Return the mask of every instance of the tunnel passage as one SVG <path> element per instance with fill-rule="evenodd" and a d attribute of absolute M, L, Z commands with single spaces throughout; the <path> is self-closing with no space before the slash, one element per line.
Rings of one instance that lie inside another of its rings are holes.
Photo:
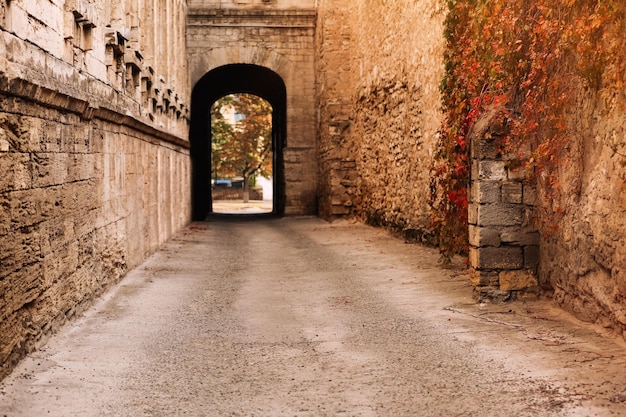
<path fill-rule="evenodd" d="M 285 83 L 279 75 L 264 67 L 248 64 L 230 64 L 211 70 L 202 77 L 193 88 L 191 101 L 190 150 L 192 165 L 192 218 L 196 221 L 204 221 L 212 211 L 211 190 L 211 148 L 210 109 L 213 103 L 225 95 L 243 93 L 253 94 L 267 100 L 273 108 L 272 119 L 272 144 L 274 173 L 273 178 L 273 210 L 270 214 L 274 216 L 283 216 L 285 208 L 285 189 L 283 151 L 286 141 L 286 90 Z"/>

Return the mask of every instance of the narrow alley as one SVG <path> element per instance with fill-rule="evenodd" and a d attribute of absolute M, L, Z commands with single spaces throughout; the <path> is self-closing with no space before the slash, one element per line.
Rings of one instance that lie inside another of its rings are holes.
<path fill-rule="evenodd" d="M 487 305 L 476 304 L 463 265 L 440 266 L 436 250 L 405 243 L 382 230 L 344 221 L 329 223 L 310 217 L 271 220 L 195 223 L 183 230 L 139 268 L 135 269 L 83 316 L 66 326 L 43 347 L 28 357 L 0 385 L 0 417 L 135 416 L 385 416 L 626 416 L 626 346 L 613 337 L 598 335 L 596 329 L 576 321 L 544 300 Z"/>

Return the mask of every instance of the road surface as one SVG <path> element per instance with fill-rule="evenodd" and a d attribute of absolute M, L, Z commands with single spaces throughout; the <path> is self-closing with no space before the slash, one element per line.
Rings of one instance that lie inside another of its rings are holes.
<path fill-rule="evenodd" d="M 577 322 L 544 300 L 493 305 L 474 303 L 463 266 L 440 267 L 436 251 L 399 240 L 382 230 L 344 221 L 330 224 L 314 218 L 290 218 L 273 220 L 193 223 L 110 291 L 85 314 L 72 323 L 26 360 L 0 384 L 0 417 L 75 416 L 243 416 L 247 417 L 398 416 L 626 416 L 626 347 L 618 339 L 599 335 L 597 329 Z"/>

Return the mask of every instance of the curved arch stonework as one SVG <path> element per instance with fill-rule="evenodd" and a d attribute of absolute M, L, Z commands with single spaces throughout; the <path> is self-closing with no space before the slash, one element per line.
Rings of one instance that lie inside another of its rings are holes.
<path fill-rule="evenodd" d="M 234 47 L 209 48 L 201 55 L 190 58 L 191 76 L 191 83 L 192 87 L 206 74 L 212 70 L 223 66 L 235 64 L 248 64 L 261 66 L 271 70 L 281 76 L 288 88 L 294 71 L 294 64 L 284 55 L 273 50 L 259 47 L 254 47 L 232 46 Z"/>
<path fill-rule="evenodd" d="M 286 133 L 283 146 L 284 164 L 285 215 L 317 214 L 317 161 L 314 58 L 315 50 L 315 9 L 249 9 L 225 8 L 210 6 L 191 6 L 188 16 L 187 35 L 188 63 L 192 88 L 208 73 L 215 69 L 235 64 L 255 65 L 269 69 L 279 75 L 285 84 L 287 96 Z"/>

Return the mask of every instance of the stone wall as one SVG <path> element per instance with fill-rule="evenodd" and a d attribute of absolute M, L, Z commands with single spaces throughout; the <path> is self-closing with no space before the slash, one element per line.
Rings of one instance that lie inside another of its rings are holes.
<path fill-rule="evenodd" d="M 436 136 L 441 120 L 438 86 L 443 72 L 443 12 L 438 1 L 396 2 L 384 3 L 378 0 L 364 0 L 352 2 L 321 0 L 318 9 L 319 87 L 321 168 L 320 173 L 320 211 L 326 218 L 351 213 L 371 223 L 393 227 L 416 239 L 431 240 L 428 209 L 429 173 Z"/>
<path fill-rule="evenodd" d="M 543 286 L 554 293 L 554 301 L 583 320 L 593 322 L 626 335 L 626 112 L 624 106 L 625 97 L 618 98 L 614 91 L 601 91 L 598 95 L 590 93 L 588 89 L 580 88 L 575 110 L 570 120 L 572 131 L 577 132 L 563 155 L 558 175 L 560 185 L 556 190 L 542 185 L 539 190 L 540 202 L 544 209 L 551 212 L 558 209 L 547 226 L 550 230 L 542 237 L 541 246 L 540 279 Z"/>
<path fill-rule="evenodd" d="M 316 33 L 317 60 L 316 65 L 317 77 L 316 106 L 319 112 L 318 123 L 319 174 L 318 185 L 318 204 L 320 216 L 328 219 L 353 213 L 356 196 L 358 173 L 356 169 L 356 145 L 351 137 L 351 119 L 354 113 L 354 103 L 353 98 L 355 78 L 352 72 L 355 64 L 353 54 L 351 12 L 354 7 L 353 3 L 328 0 L 318 2 L 318 15 Z"/>
<path fill-rule="evenodd" d="M 536 223 L 536 186 L 528 181 L 525 170 L 517 164 L 512 163 L 512 155 L 503 154 L 500 144 L 499 132 L 484 119 L 478 121 L 474 126 L 474 133 L 471 137 L 471 175 L 468 215 L 469 229 L 469 264 L 471 268 L 471 278 L 477 300 L 505 300 L 522 297 L 531 294 L 536 297 L 538 287 L 537 274 L 540 238 Z"/>
<path fill-rule="evenodd" d="M 243 188 L 237 187 L 212 187 L 212 195 L 213 201 L 220 200 L 243 200 L 244 195 Z M 252 200 L 263 201 L 263 189 L 259 187 L 251 187 L 249 190 L 249 199 Z"/>
<path fill-rule="evenodd" d="M 444 44 L 442 23 L 445 11 L 439 9 L 443 2 L 425 0 L 405 2 L 318 0 L 317 47 L 317 100 L 319 111 L 319 206 L 322 217 L 357 216 L 373 224 L 388 226 L 424 241 L 430 241 L 428 202 L 429 169 L 438 128 L 442 119 L 438 89 L 443 71 Z M 553 294 L 556 302 L 579 317 L 622 332 L 626 330 L 626 122 L 623 88 L 596 93 L 573 82 L 571 88 L 579 94 L 578 104 L 568 111 L 573 139 L 560 156 L 557 188 L 539 178 L 539 186 L 534 185 L 482 137 L 473 138 L 472 167 L 469 220 L 470 261 L 478 297 L 505 299 L 526 293 L 535 294 L 538 288 Z"/>
<path fill-rule="evenodd" d="M 85 307 L 98 294 L 121 278 L 127 270 L 138 265 L 190 220 L 190 176 L 187 134 L 187 110 L 183 93 L 188 91 L 186 68 L 175 69 L 185 52 L 179 40 L 184 30 L 185 3 L 169 0 L 168 21 L 164 15 L 147 17 L 153 6 L 149 1 L 141 11 L 137 2 L 114 2 L 110 8 L 105 2 L 71 1 L 59 3 L 24 0 L 2 3 L 3 19 L 0 23 L 0 376 L 8 373 L 17 360 L 40 344 L 63 323 Z M 168 45 L 169 36 L 181 49 L 154 48 L 158 45 Z"/>

